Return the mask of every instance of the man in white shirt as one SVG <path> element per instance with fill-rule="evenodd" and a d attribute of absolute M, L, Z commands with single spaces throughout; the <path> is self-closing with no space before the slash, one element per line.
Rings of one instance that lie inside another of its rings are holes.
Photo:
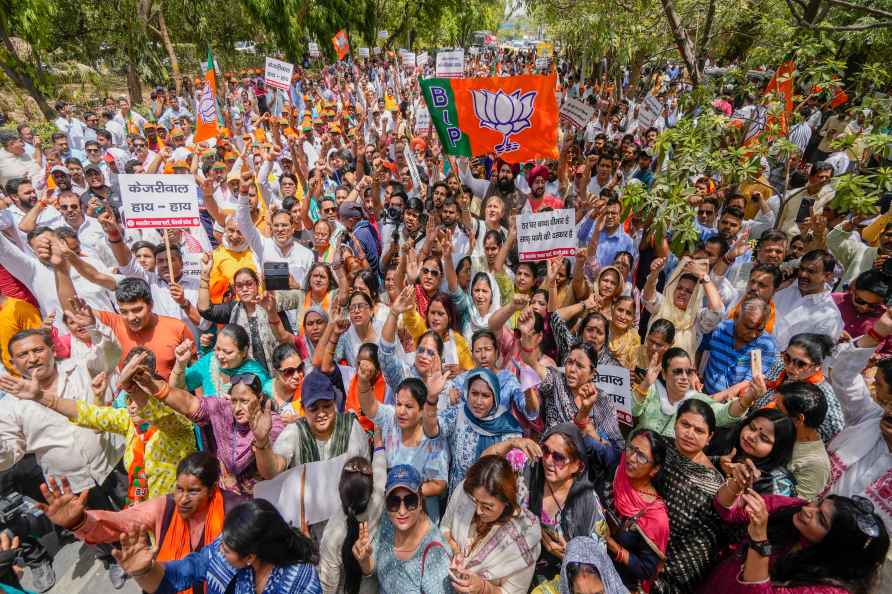
<path fill-rule="evenodd" d="M 9 180 L 16 178 L 26 178 L 36 182 L 42 178 L 42 170 L 43 156 L 40 147 L 39 139 L 35 139 L 35 152 L 33 158 L 26 153 L 24 142 L 20 136 L 7 132 L 0 132 L 0 184 L 6 185 Z"/>
<path fill-rule="evenodd" d="M 782 211 L 779 215 L 780 223 L 777 228 L 786 233 L 788 237 L 793 237 L 800 233 L 798 224 L 814 214 L 821 214 L 825 205 L 829 203 L 835 195 L 835 191 L 830 184 L 834 171 L 833 165 L 822 162 L 817 162 L 810 174 L 806 186 L 789 191 Z"/>
<path fill-rule="evenodd" d="M 77 151 L 82 150 L 85 137 L 85 128 L 84 123 L 72 115 L 75 107 L 71 104 L 60 101 L 56 103 L 55 108 L 59 116 L 53 123 L 57 127 L 60 132 L 66 136 L 72 150 Z"/>
<path fill-rule="evenodd" d="M 289 273 L 296 283 L 302 284 L 307 277 L 314 262 L 313 252 L 298 243 L 294 239 L 294 226 L 289 212 L 284 210 L 277 210 L 272 213 L 271 218 L 272 238 L 262 237 L 251 219 L 251 197 L 247 194 L 241 194 L 236 212 L 236 221 L 241 229 L 249 246 L 254 253 L 261 267 L 268 262 L 284 262 L 288 264 Z"/>
<path fill-rule="evenodd" d="M 119 113 L 114 117 L 116 121 L 123 126 L 127 134 L 134 134 L 143 135 L 144 126 L 148 121 L 138 113 L 131 110 L 128 98 L 122 96 L 118 100 Z"/>
<path fill-rule="evenodd" d="M 0 212 L 0 230 L 5 230 L 20 248 L 24 248 L 27 244 L 27 232 L 20 229 L 21 222 L 33 209 L 37 209 L 36 226 L 46 226 L 54 228 L 62 224 L 64 220 L 58 210 L 42 202 L 38 202 L 36 190 L 33 183 L 27 179 L 18 178 L 7 181 L 5 188 L 6 194 L 12 199 L 13 205 Z"/>
<path fill-rule="evenodd" d="M 73 192 L 68 191 L 60 193 L 58 207 L 65 221 L 66 226 L 74 231 L 85 254 L 90 257 L 99 260 L 109 268 L 118 265 L 106 241 L 106 234 L 99 222 L 95 219 L 85 216 L 80 198 Z"/>
<path fill-rule="evenodd" d="M 111 134 L 111 145 L 118 147 L 125 146 L 126 142 L 127 134 L 125 126 L 120 122 L 115 119 L 115 115 L 113 111 L 108 110 L 102 112 L 101 116 L 103 129 Z M 97 140 L 99 135 L 97 131 Z"/>
<path fill-rule="evenodd" d="M 0 470 L 6 470 L 19 462 L 28 454 L 33 454 L 45 477 L 65 478 L 74 492 L 89 490 L 87 504 L 91 509 L 120 510 L 126 502 L 126 478 L 114 468 L 122 460 L 124 443 L 120 436 L 79 427 L 47 405 L 56 399 L 68 399 L 105 405 L 109 391 L 96 397 L 92 388 L 92 379 L 85 365 L 73 359 L 57 362 L 53 353 L 52 340 L 47 332 L 40 330 L 25 330 L 14 335 L 8 344 L 13 364 L 22 377 L 0 376 Z M 109 547 L 101 547 L 98 552 L 103 560 L 114 563 Z M 31 401 L 39 398 L 42 403 Z"/>
<path fill-rule="evenodd" d="M 827 287 L 832 286 L 834 269 L 836 262 L 832 255 L 825 250 L 816 249 L 809 252 L 802 256 L 799 267 L 797 283 L 777 292 L 774 297 L 776 316 L 774 331 L 779 351 L 785 349 L 793 335 L 805 331 L 829 335 L 835 342 L 841 334 L 845 325 Z"/>

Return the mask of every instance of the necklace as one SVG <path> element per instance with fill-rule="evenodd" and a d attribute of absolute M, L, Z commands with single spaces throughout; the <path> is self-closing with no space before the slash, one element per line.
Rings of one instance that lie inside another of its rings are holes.
<path fill-rule="evenodd" d="M 649 489 L 641 489 L 634 487 L 633 488 L 634 490 L 642 494 L 654 497 L 658 497 L 658 495 L 654 488 Z"/>
<path fill-rule="evenodd" d="M 549 491 L 554 502 L 558 509 L 558 513 L 562 516 L 563 510 L 563 505 L 559 501 L 553 489 L 547 481 L 545 484 Z"/>

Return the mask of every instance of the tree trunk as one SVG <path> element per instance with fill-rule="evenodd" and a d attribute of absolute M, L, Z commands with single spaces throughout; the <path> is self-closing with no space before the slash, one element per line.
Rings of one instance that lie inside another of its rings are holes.
<path fill-rule="evenodd" d="M 131 105 L 142 104 L 142 95 L 141 82 L 138 75 L 136 61 L 137 59 L 136 52 L 128 49 L 127 87 Z"/>
<path fill-rule="evenodd" d="M 159 28 L 159 33 L 166 51 L 171 62 L 172 75 L 175 85 L 176 93 L 179 97 L 181 91 L 182 79 L 177 57 L 167 29 L 163 12 L 163 6 L 158 10 Z"/>
<path fill-rule="evenodd" d="M 52 121 L 57 115 L 55 111 L 49 104 L 46 98 L 43 94 L 37 87 L 31 77 L 26 72 L 18 72 L 14 70 L 7 64 L 3 61 L 0 65 L 6 75 L 19 87 L 27 92 L 35 101 L 47 121 Z"/>
<path fill-rule="evenodd" d="M 692 82 L 695 86 L 699 85 L 702 78 L 702 72 L 697 57 L 697 53 L 694 41 L 683 26 L 673 4 L 673 0 L 661 0 L 665 14 L 670 26 L 671 31 L 680 55 L 687 68 Z"/>

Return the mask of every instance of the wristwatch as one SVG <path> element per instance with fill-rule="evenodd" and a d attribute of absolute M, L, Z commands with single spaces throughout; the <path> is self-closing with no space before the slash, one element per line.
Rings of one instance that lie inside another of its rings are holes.
<path fill-rule="evenodd" d="M 707 284 L 711 282 L 713 282 L 712 281 L 711 277 L 707 274 L 701 279 L 699 280 L 700 284 Z"/>
<path fill-rule="evenodd" d="M 760 555 L 764 557 L 770 557 L 772 553 L 772 546 L 768 540 L 757 541 L 749 540 L 749 547 Z"/>

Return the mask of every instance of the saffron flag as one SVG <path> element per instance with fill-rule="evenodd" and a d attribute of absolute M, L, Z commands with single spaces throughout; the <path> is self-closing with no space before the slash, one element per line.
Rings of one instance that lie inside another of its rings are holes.
<path fill-rule="evenodd" d="M 205 81 L 199 101 L 196 128 L 193 141 L 196 143 L 212 138 L 216 138 L 218 134 L 218 115 L 216 97 L 216 91 L 215 70 L 214 61 L 209 49 L 208 56 L 207 69 L 205 73 Z"/>
<path fill-rule="evenodd" d="M 349 53 L 349 42 L 345 30 L 342 29 L 336 33 L 332 40 L 333 45 L 339 60 L 343 60 Z"/>
<path fill-rule="evenodd" d="M 793 80 L 796 69 L 796 64 L 792 61 L 786 61 L 777 69 L 773 77 L 769 82 L 765 89 L 765 95 L 774 94 L 780 96 L 784 103 L 784 113 L 780 123 L 781 129 L 783 133 L 787 132 L 789 122 L 794 107 L 793 102 L 794 85 Z M 769 125 L 773 122 L 769 118 Z"/>
<path fill-rule="evenodd" d="M 556 76 L 548 75 L 451 79 L 443 78 L 419 79 L 424 98 L 446 154 L 466 157 L 494 153 L 507 162 L 515 163 L 538 158 L 557 159 L 559 154 L 557 145 L 559 113 L 555 90 Z"/>

